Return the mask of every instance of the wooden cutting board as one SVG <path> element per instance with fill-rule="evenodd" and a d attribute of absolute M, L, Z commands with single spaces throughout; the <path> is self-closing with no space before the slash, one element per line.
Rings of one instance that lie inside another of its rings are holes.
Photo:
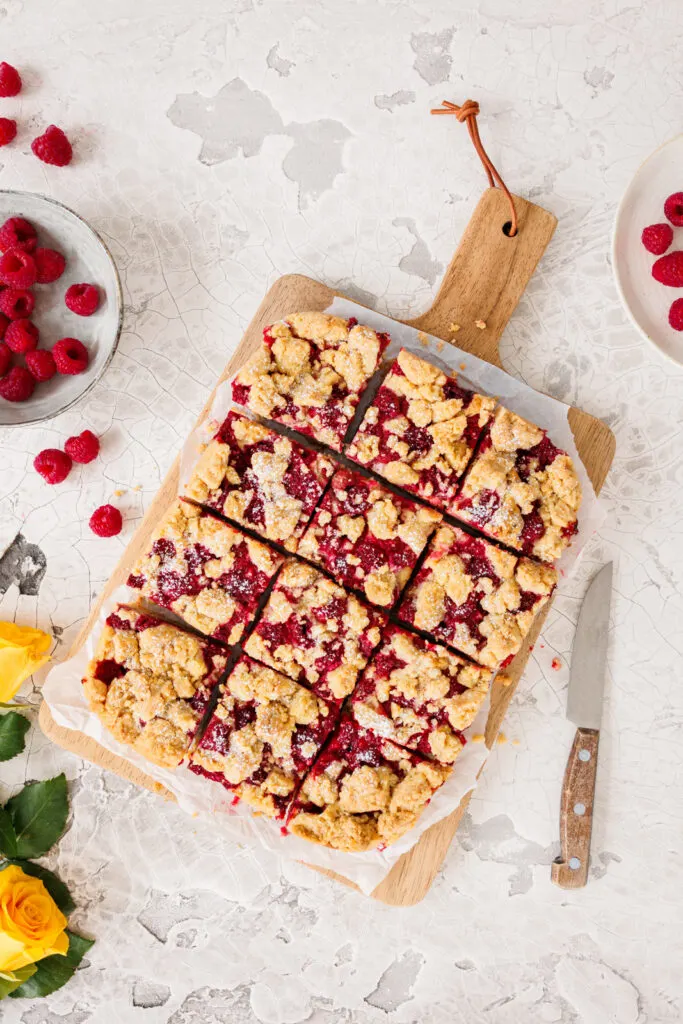
<path fill-rule="evenodd" d="M 502 230 L 510 215 L 506 197 L 498 189 L 489 189 L 481 198 L 450 265 L 433 305 L 410 325 L 447 341 L 454 340 L 458 346 L 500 367 L 497 343 L 556 227 L 556 218 L 543 209 L 515 196 L 520 232 L 512 239 Z M 372 894 L 375 898 L 396 906 L 411 906 L 425 896 L 441 865 L 467 805 L 470 796 L 465 797 L 456 811 L 427 830 L 413 849 L 403 856 Z M 327 286 L 299 274 L 281 277 L 269 290 L 220 380 L 233 375 L 260 344 L 263 327 L 296 311 L 326 309 L 337 294 Z M 146 548 L 153 529 L 177 494 L 179 462 L 177 458 L 75 641 L 70 656 L 79 649 L 97 617 L 103 600 L 117 587 L 124 584 L 133 564 Z M 137 784 L 172 799 L 165 788 L 82 733 L 60 727 L 53 720 L 46 702 L 42 704 L 39 721 L 45 734 L 60 746 Z M 600 420 L 573 408 L 569 416 L 577 447 L 597 493 L 600 489 L 613 459 L 615 444 L 612 432 Z M 507 671 L 509 686 L 495 683 L 486 730 L 487 746 L 493 743 L 546 614 L 541 615 L 527 643 Z M 197 422 L 202 422 L 212 401 L 212 395 Z M 323 872 L 349 885 L 354 884 L 331 872 Z M 451 330 L 452 322 L 461 325 L 456 335 Z M 474 325 L 477 320 L 487 323 L 483 330 Z"/>

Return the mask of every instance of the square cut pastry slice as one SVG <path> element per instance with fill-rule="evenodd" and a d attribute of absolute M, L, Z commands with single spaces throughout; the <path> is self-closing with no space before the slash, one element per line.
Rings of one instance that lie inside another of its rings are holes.
<path fill-rule="evenodd" d="M 194 772 L 219 782 L 258 812 L 273 817 L 282 818 L 298 786 L 333 727 L 338 716 L 338 709 L 302 686 L 272 669 L 243 656 L 235 665 L 228 678 L 220 687 L 220 698 L 203 736 L 191 755 L 189 767 Z"/>
<path fill-rule="evenodd" d="M 571 457 L 553 444 L 544 430 L 507 409 L 500 407 L 467 474 L 459 495 L 448 511 L 518 551 L 548 561 L 554 561 L 560 556 L 578 530 L 577 516 L 581 501 L 581 487 Z"/>
<path fill-rule="evenodd" d="M 362 728 L 351 716 L 345 715 L 303 782 L 288 817 L 288 828 L 294 835 L 325 846 L 348 852 L 359 852 L 377 847 L 384 848 L 397 840 L 415 825 L 433 795 L 449 776 L 452 768 L 423 758 L 415 752 L 401 748 L 383 737 Z"/>
<path fill-rule="evenodd" d="M 127 583 L 158 605 L 173 611 L 197 630 L 230 644 L 236 643 L 254 616 L 259 600 L 284 560 L 283 556 L 186 500 L 180 499 L 174 502 L 165 518 L 152 536 L 149 551 L 135 564 Z"/>
<path fill-rule="evenodd" d="M 403 348 L 399 354 L 363 419 L 360 427 L 346 450 L 350 458 L 440 508 L 448 508 L 454 499 L 460 482 L 482 433 L 493 412 L 495 400 L 461 386 L 456 376 L 448 376 L 440 369 Z"/>
<path fill-rule="evenodd" d="M 201 456 L 184 493 L 188 497 L 209 507 L 266 538 L 294 551 L 333 471 L 333 463 L 329 458 L 302 446 L 249 418 L 231 411 Z"/>
<path fill-rule="evenodd" d="M 465 742 L 462 732 L 472 723 L 488 692 L 492 676 L 491 671 L 468 661 L 440 645 L 433 644 L 392 624 L 384 633 L 381 646 L 365 670 L 352 697 L 352 708 L 355 719 L 364 727 L 401 745 L 416 750 L 445 764 L 452 764 L 461 752 Z"/>
<path fill-rule="evenodd" d="M 119 606 L 107 619 L 95 656 L 89 664 L 82 682 L 90 707 L 117 740 L 132 747 L 149 760 L 164 767 L 176 767 L 186 754 L 207 707 L 211 693 L 220 680 L 227 663 L 228 650 L 217 642 L 199 637 L 134 608 Z"/>
<path fill-rule="evenodd" d="M 304 562 L 288 561 L 282 570 L 254 630 L 245 644 L 245 650 L 252 657 L 305 684 L 326 700 L 340 702 L 352 692 L 358 677 L 380 639 L 380 631 L 385 622 L 384 616 Z"/>
<path fill-rule="evenodd" d="M 360 324 L 353 318 L 348 320 L 318 312 L 300 312 L 265 328 L 262 346 L 236 376 L 232 385 L 233 400 L 260 415 L 290 427 L 339 451 L 361 396 L 380 363 L 382 353 L 389 343 L 389 337 Z"/>
<path fill-rule="evenodd" d="M 399 497 L 378 483 L 342 467 L 336 471 L 318 509 L 301 542 L 298 553 L 318 563 L 343 585 L 361 590 L 372 603 L 388 609 L 396 602 L 429 538 L 443 517 L 436 511 L 419 505 L 407 498 Z"/>
<path fill-rule="evenodd" d="M 488 668 L 507 664 L 519 650 L 538 613 L 548 600 L 557 583 L 557 572 L 552 566 L 510 553 L 483 539 L 471 536 L 460 529 L 442 525 L 432 540 L 426 559 L 406 593 L 398 614 L 401 619 L 447 643 Z"/>

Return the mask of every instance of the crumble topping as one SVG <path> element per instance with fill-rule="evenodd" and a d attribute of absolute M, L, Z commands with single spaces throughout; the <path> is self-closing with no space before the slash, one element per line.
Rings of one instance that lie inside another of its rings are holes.
<path fill-rule="evenodd" d="M 260 415 L 285 424 L 339 450 L 361 395 L 379 364 L 381 353 L 388 343 L 388 338 L 365 326 L 320 312 L 295 313 L 265 329 L 262 345 L 237 375 L 233 383 L 233 399 Z"/>
<path fill-rule="evenodd" d="M 581 488 L 571 457 L 554 446 L 542 429 L 504 408 L 498 408 L 489 432 L 471 466 L 451 511 L 488 534 L 521 551 L 545 560 L 555 560 L 561 555 L 577 528 L 577 515 L 581 500 Z"/>
<path fill-rule="evenodd" d="M 424 563 L 406 594 L 398 613 L 404 620 L 446 642 L 482 665 L 493 669 L 500 662 L 506 663 L 518 652 L 538 613 L 547 601 L 557 582 L 557 574 L 553 567 L 511 554 L 482 539 L 471 536 L 456 528 L 442 526 L 435 535 Z"/>
<path fill-rule="evenodd" d="M 206 706 L 210 692 L 217 683 L 227 662 L 227 654 L 218 645 L 135 610 L 119 606 L 107 621 L 94 658 L 89 664 L 83 682 L 89 705 L 116 739 L 133 747 L 154 763 L 168 767 L 176 767 L 187 751 Z"/>
<path fill-rule="evenodd" d="M 322 566 L 343 585 L 363 591 L 369 601 L 382 607 L 391 607 L 398 597 L 436 525 L 441 521 L 440 513 L 417 505 L 409 499 L 395 495 L 374 481 L 346 469 L 338 469 L 300 545 L 299 553 Z"/>
<path fill-rule="evenodd" d="M 239 640 L 261 597 L 283 560 L 280 555 L 184 499 L 174 501 L 158 528 L 153 533 L 148 551 L 140 558 L 129 576 L 128 583 L 158 605 L 172 610 L 197 630 L 232 644 Z"/>
<path fill-rule="evenodd" d="M 269 540 L 281 543 L 290 550 L 295 550 L 299 540 L 333 470 L 333 463 L 323 455 L 304 448 L 264 426 L 234 412 L 230 413 L 200 458 L 186 490 L 187 497 L 207 505 L 233 520 L 255 530 Z"/>
<path fill-rule="evenodd" d="M 407 488 L 434 504 L 445 508 L 455 496 L 458 483 L 467 466 L 479 437 L 493 413 L 495 400 L 461 387 L 456 376 L 448 376 L 436 366 L 404 349 L 399 354 L 348 449 L 348 456 L 383 476 L 395 485 Z"/>
<path fill-rule="evenodd" d="M 293 679 L 304 681 L 317 694 L 328 700 L 340 702 L 352 691 L 358 676 L 380 638 L 381 616 L 312 567 L 302 562 L 288 562 L 284 566 L 254 631 L 246 642 L 245 649 L 249 655 Z"/>

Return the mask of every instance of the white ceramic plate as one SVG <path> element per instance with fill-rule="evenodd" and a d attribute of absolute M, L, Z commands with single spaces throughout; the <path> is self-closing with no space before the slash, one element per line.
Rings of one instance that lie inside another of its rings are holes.
<path fill-rule="evenodd" d="M 73 404 L 96 383 L 108 365 L 117 346 L 122 324 L 123 303 L 120 279 L 111 254 L 97 233 L 77 214 L 51 198 L 35 194 L 0 190 L 0 225 L 11 216 L 25 217 L 37 229 L 39 246 L 54 248 L 66 257 L 66 268 L 61 278 L 52 284 L 35 286 L 36 305 L 33 317 L 41 332 L 39 348 L 49 348 L 61 337 L 76 337 L 89 349 L 90 360 L 87 370 L 82 374 L 70 376 L 55 375 L 51 381 L 38 384 L 31 399 L 22 403 L 12 403 L 0 398 L 0 426 L 25 424 L 53 417 Z M 64 303 L 65 292 L 72 283 L 94 283 L 100 288 L 101 304 L 91 317 L 78 316 L 69 311 Z"/>
<path fill-rule="evenodd" d="M 658 257 L 649 253 L 642 244 L 641 233 L 646 226 L 657 223 L 667 223 L 663 208 L 665 200 L 673 193 L 683 191 L 683 134 L 659 148 L 642 164 L 626 191 L 618 208 L 613 236 L 613 265 L 617 286 L 624 304 L 633 322 L 643 335 L 668 357 L 683 365 L 683 333 L 669 327 L 668 314 L 673 300 L 683 297 L 683 290 L 663 286 L 652 278 L 651 267 Z M 668 251 L 683 250 L 683 227 L 674 228 L 674 240 Z"/>

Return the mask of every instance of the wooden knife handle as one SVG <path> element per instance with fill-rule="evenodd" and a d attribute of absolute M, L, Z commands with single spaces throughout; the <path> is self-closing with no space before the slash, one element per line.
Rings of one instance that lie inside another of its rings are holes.
<path fill-rule="evenodd" d="M 579 728 L 576 733 L 565 773 L 562 793 L 560 821 L 561 855 L 551 866 L 551 877 L 553 882 L 562 888 L 571 889 L 585 886 L 588 876 L 599 737 L 597 730 Z"/>

